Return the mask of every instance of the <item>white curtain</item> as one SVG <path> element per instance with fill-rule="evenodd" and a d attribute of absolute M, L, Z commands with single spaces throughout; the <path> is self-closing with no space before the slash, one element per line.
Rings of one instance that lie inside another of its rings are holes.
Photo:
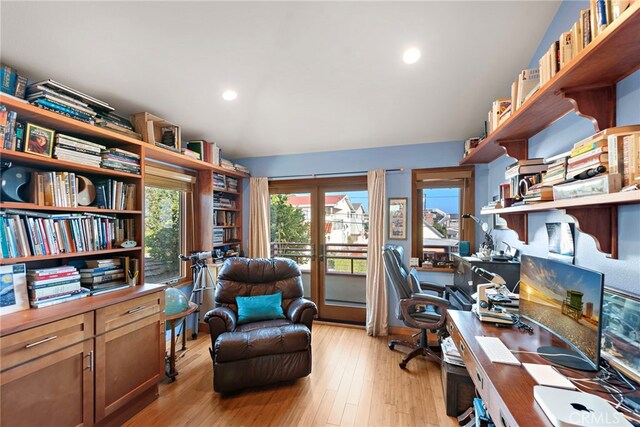
<path fill-rule="evenodd" d="M 385 170 L 380 169 L 368 171 L 368 180 L 369 226 L 369 235 L 367 255 L 368 263 L 366 281 L 366 329 L 369 336 L 388 336 L 388 314 L 387 291 L 385 283 L 381 250 L 384 243 L 384 231 L 386 222 L 385 203 L 386 186 L 385 179 Z"/>
<path fill-rule="evenodd" d="M 248 256 L 254 258 L 270 258 L 270 201 L 268 183 L 268 178 L 264 177 L 252 177 L 250 180 L 250 199 L 249 222 L 249 252 Z"/>

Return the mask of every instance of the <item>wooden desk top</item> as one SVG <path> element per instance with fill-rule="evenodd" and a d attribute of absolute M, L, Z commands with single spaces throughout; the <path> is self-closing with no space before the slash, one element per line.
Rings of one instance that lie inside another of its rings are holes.
<path fill-rule="evenodd" d="M 488 407 L 496 426 L 502 425 L 500 418 L 504 420 L 504 426 L 551 426 L 550 422 L 540 407 L 535 401 L 533 394 L 533 388 L 536 384 L 524 367 L 493 363 L 488 358 L 475 339 L 475 336 L 491 336 L 500 338 L 507 348 L 511 350 L 536 352 L 538 347 L 550 345 L 567 348 L 567 345 L 548 331 L 532 323 L 533 334 L 511 328 L 501 328 L 489 323 L 480 322 L 474 313 L 470 312 L 452 310 L 448 312 L 448 329 L 460 351 L 460 340 L 466 348 L 463 357 L 473 381 Z M 536 354 L 514 353 L 517 359 L 525 363 L 550 364 L 546 360 Z M 575 371 L 558 367 L 559 371 L 568 377 L 580 378 L 594 376 L 595 373 Z M 482 376 L 482 390 L 478 387 Z"/>

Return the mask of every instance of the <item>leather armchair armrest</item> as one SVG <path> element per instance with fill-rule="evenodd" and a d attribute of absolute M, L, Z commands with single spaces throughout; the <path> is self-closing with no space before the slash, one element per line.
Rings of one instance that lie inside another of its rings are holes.
<path fill-rule="evenodd" d="M 446 292 L 446 287 L 445 285 L 428 282 L 419 282 L 419 283 L 421 290 L 424 290 L 433 291 L 437 292 L 438 296 L 442 297 Z"/>
<path fill-rule="evenodd" d="M 443 328 L 446 322 L 447 314 L 448 301 L 442 298 L 425 294 L 413 294 L 411 298 L 400 300 L 400 307 L 404 318 L 404 322 L 411 326 L 420 329 L 426 329 L 433 330 Z M 417 305 L 426 305 L 424 304 L 435 305 L 441 309 L 439 320 L 430 322 L 419 320 L 413 317 L 410 310 Z"/>
<path fill-rule="evenodd" d="M 234 312 L 230 309 L 226 307 L 218 307 L 209 311 L 205 314 L 204 321 L 209 324 L 210 332 L 212 343 L 212 348 L 214 348 L 217 337 L 223 333 L 228 332 L 233 332 L 235 329 L 237 320 Z"/>
<path fill-rule="evenodd" d="M 293 301 L 289 306 L 287 310 L 287 318 L 294 323 L 304 323 L 311 331 L 313 319 L 317 313 L 317 308 L 315 304 L 311 301 L 304 298 L 300 298 Z"/>

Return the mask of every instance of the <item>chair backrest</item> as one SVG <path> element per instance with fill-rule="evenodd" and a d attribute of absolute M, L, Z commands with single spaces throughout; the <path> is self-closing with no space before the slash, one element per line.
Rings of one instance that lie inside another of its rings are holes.
<path fill-rule="evenodd" d="M 382 247 L 382 252 L 383 264 L 387 281 L 391 285 L 394 290 L 398 300 L 410 298 L 413 293 L 419 292 L 419 290 L 413 289 L 408 278 L 409 274 L 403 265 L 402 260 L 404 251 L 402 247 L 397 245 L 387 244 Z M 396 317 L 401 320 L 403 319 L 399 305 L 396 308 Z"/>
<path fill-rule="evenodd" d="M 253 258 L 233 257 L 227 259 L 221 268 L 218 275 L 218 281 L 215 294 L 215 307 L 225 306 L 237 313 L 236 296 L 251 296 L 273 294 L 282 291 L 282 307 L 285 313 L 292 301 L 303 297 L 304 293 L 300 269 L 293 260 L 282 258 L 265 259 L 261 258 Z"/>

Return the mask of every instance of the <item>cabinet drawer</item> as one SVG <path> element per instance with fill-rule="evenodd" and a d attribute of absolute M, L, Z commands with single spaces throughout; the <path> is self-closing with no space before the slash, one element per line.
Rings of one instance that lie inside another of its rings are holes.
<path fill-rule="evenodd" d="M 447 328 L 465 364 L 465 366 L 481 398 L 488 404 L 489 400 L 489 394 L 487 391 L 487 384 L 485 384 L 486 375 L 484 371 L 482 370 L 469 349 L 467 344 L 461 336 L 459 332 L 455 327 L 452 321 L 447 323 Z"/>
<path fill-rule="evenodd" d="M 140 297 L 96 310 L 96 334 L 101 334 L 144 318 L 160 312 L 164 309 L 164 292 L 157 292 L 152 294 Z"/>
<path fill-rule="evenodd" d="M 83 341 L 92 337 L 94 328 L 92 312 L 82 314 L 13 334 L 0 338 L 0 371 L 6 370 L 44 355 Z"/>

